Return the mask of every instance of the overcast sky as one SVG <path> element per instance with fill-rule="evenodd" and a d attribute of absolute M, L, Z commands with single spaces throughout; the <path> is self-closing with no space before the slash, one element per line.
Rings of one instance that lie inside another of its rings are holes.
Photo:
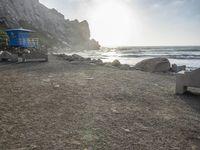
<path fill-rule="evenodd" d="M 88 20 L 91 30 L 91 38 L 95 38 L 97 40 L 103 45 L 107 46 L 144 45 L 200 45 L 200 0 L 40 0 L 40 2 L 50 8 L 56 8 L 60 12 L 64 14 L 66 18 L 73 19 L 84 20 Z"/>

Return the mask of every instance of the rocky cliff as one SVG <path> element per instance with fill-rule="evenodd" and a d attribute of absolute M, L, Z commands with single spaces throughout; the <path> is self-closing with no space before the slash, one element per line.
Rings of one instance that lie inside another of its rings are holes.
<path fill-rule="evenodd" d="M 53 46 L 54 45 L 62 45 L 68 47 L 72 49 L 99 49 L 99 43 L 93 39 L 90 39 L 90 32 L 88 22 L 86 21 L 79 22 L 78 20 L 71 21 L 65 19 L 63 15 L 54 9 L 49 9 L 40 3 L 39 0 L 0 0 L 0 24 L 5 24 L 9 28 L 17 28 L 19 27 L 30 28 L 36 31 L 35 34 L 40 37 L 42 43 Z"/>

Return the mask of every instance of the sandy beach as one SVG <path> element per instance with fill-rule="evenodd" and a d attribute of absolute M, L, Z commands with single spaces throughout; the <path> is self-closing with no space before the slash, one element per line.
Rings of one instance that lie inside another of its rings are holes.
<path fill-rule="evenodd" d="M 55 56 L 50 56 L 48 63 L 28 63 L 16 64 L 0 63 L 0 150 L 7 150 L 73 150 L 155 150 L 200 150 L 200 91 L 197 89 L 188 89 L 191 91 L 182 96 L 175 95 L 175 76 L 168 74 L 149 73 L 136 70 L 124 70 L 98 65 L 83 63 L 71 63 Z"/>

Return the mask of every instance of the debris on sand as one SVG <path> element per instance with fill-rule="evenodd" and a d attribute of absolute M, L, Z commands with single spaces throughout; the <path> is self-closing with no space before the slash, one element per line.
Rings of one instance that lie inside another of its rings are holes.
<path fill-rule="evenodd" d="M 55 84 L 54 87 L 55 88 L 59 88 L 61 86 L 59 84 Z"/>
<path fill-rule="evenodd" d="M 43 82 L 48 82 L 52 81 L 48 78 L 46 79 L 42 79 Z"/>
<path fill-rule="evenodd" d="M 94 80 L 94 78 L 90 77 L 92 78 L 86 78 L 86 80 Z"/>
<path fill-rule="evenodd" d="M 131 132 L 130 129 L 122 128 L 125 132 L 130 133 Z"/>
<path fill-rule="evenodd" d="M 117 111 L 116 108 L 111 108 L 111 111 L 114 113 L 119 113 L 118 109 Z"/>

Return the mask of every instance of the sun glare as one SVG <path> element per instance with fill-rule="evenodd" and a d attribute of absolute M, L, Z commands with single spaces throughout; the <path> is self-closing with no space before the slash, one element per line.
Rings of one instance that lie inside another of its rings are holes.
<path fill-rule="evenodd" d="M 109 1 L 104 3 L 99 3 L 99 4 L 95 9 L 90 12 L 90 18 L 91 22 L 90 25 L 91 29 L 92 37 L 100 41 L 101 44 L 108 46 L 123 45 L 124 43 L 128 43 L 131 37 L 132 33 L 136 34 L 136 32 L 140 30 L 136 27 L 137 21 L 136 23 L 136 18 L 133 13 L 128 6 L 122 3 L 114 1 Z"/>

